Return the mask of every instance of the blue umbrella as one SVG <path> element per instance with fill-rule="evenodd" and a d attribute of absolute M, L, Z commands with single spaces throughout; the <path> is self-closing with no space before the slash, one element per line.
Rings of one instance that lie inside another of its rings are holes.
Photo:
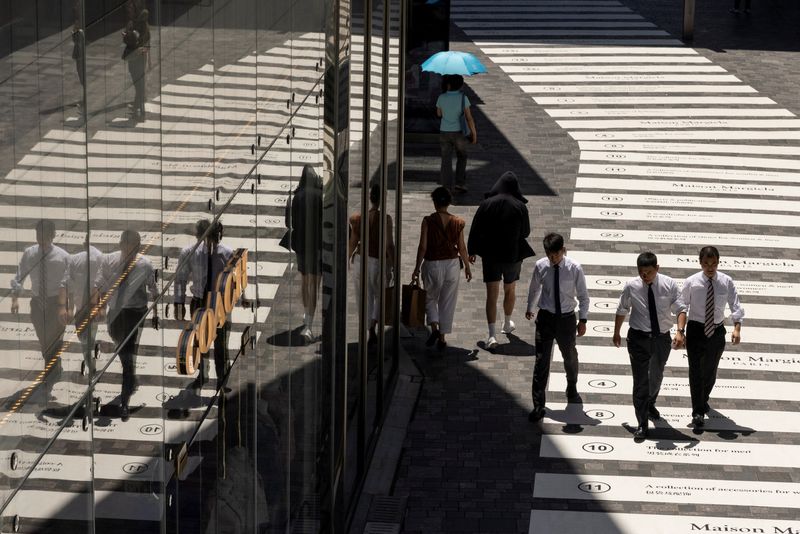
<path fill-rule="evenodd" d="M 475 56 L 469 53 L 457 51 L 443 51 L 435 54 L 425 61 L 421 66 L 423 71 L 433 72 L 441 74 L 458 74 L 464 76 L 470 76 L 474 74 L 487 72 L 485 67 L 481 63 Z"/>

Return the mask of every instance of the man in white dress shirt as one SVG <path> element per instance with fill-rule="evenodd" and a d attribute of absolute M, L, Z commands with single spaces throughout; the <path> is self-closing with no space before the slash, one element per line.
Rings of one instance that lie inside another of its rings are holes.
<path fill-rule="evenodd" d="M 49 370 L 44 380 L 44 391 L 48 393 L 60 376 L 62 368 L 59 353 L 62 345 L 65 326 L 60 322 L 58 313 L 59 289 L 67 267 L 68 253 L 52 243 L 55 237 L 55 224 L 49 220 L 39 220 L 35 228 L 37 244 L 26 248 L 22 255 L 16 275 L 11 279 L 11 313 L 16 315 L 19 311 L 18 298 L 22 290 L 25 279 L 30 275 L 31 283 L 30 317 L 39 342 L 42 356 L 44 360 L 44 368 Z"/>
<path fill-rule="evenodd" d="M 725 347 L 724 313 L 726 304 L 729 306 L 734 327 L 731 340 L 734 345 L 740 343 L 741 339 L 740 333 L 741 323 L 745 313 L 742 307 L 732 277 L 717 271 L 720 253 L 714 246 L 706 246 L 699 251 L 699 259 L 702 270 L 686 279 L 680 296 L 686 311 L 679 313 L 677 321 L 678 329 L 675 339 L 679 346 L 685 342 L 689 365 L 689 381 L 692 405 L 692 422 L 696 428 L 704 426 L 704 417 L 710 409 L 708 401 L 716 380 L 718 364 Z"/>
<path fill-rule="evenodd" d="M 545 413 L 545 391 L 548 381 L 554 340 L 558 345 L 563 357 L 567 380 L 566 396 L 569 401 L 579 400 L 576 384 L 578 377 L 578 355 L 576 347 L 576 336 L 583 336 L 586 331 L 589 303 L 589 298 L 582 266 L 566 256 L 563 237 L 555 233 L 549 233 L 543 240 L 546 256 L 535 263 L 529 290 L 526 319 L 532 319 L 538 301 L 539 310 L 536 318 L 535 349 L 536 359 L 534 367 L 532 386 L 533 409 L 529 415 L 529 421 L 534 422 L 541 420 Z M 575 315 L 576 299 L 578 306 L 578 316 Z"/>
<path fill-rule="evenodd" d="M 95 360 L 93 355 L 98 324 L 91 316 L 90 292 L 92 285 L 95 281 L 102 257 L 102 253 L 95 247 L 89 244 L 88 234 L 84 244 L 85 250 L 69 256 L 67 263 L 67 267 L 59 295 L 59 321 L 64 325 L 73 320 L 82 349 L 86 373 L 91 379 L 95 372 Z"/>
<path fill-rule="evenodd" d="M 633 380 L 633 402 L 638 426 L 634 434 L 635 439 L 646 439 L 648 432 L 648 418 L 659 419 L 660 414 L 655 405 L 663 378 L 663 373 L 672 345 L 670 331 L 674 323 L 674 315 L 685 311 L 680 300 L 677 284 L 673 279 L 660 273 L 656 255 L 651 252 L 644 252 L 637 257 L 637 267 L 639 276 L 627 282 L 624 286 L 616 313 L 613 337 L 613 344 L 619 348 L 621 344 L 621 326 L 630 311 L 629 329 L 626 338 Z"/>
<path fill-rule="evenodd" d="M 204 242 L 195 248 L 191 245 L 184 248 L 178 261 L 174 287 L 174 302 L 176 319 L 183 320 L 185 315 L 186 285 L 191 281 L 190 317 L 196 309 L 206 307 L 206 296 L 213 290 L 219 274 L 223 272 L 228 262 L 233 255 L 233 250 L 221 242 L 224 228 L 220 220 L 210 224 L 206 219 L 196 222 L 196 234 L 198 239 L 208 233 Z M 214 344 L 214 357 L 218 383 L 216 388 L 219 388 L 227 370 L 228 358 L 228 341 L 230 329 L 230 321 L 226 321 L 222 327 L 217 328 Z M 204 354 L 197 378 L 192 384 L 193 389 L 198 389 L 208 382 L 208 354 Z"/>

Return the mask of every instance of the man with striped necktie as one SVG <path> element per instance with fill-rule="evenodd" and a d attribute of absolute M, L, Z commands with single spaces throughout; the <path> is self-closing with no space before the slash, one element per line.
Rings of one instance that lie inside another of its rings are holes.
<path fill-rule="evenodd" d="M 740 302 L 732 277 L 717 271 L 720 256 L 718 250 L 712 246 L 706 246 L 699 251 L 699 259 L 702 270 L 686 279 L 682 288 L 681 299 L 686 311 L 679 313 L 677 320 L 678 328 L 675 339 L 677 347 L 685 343 L 689 366 L 689 381 L 692 406 L 692 422 L 696 429 L 704 425 L 704 417 L 709 411 L 708 399 L 715 383 L 718 364 L 725 347 L 724 311 L 726 302 L 730 309 L 732 321 L 734 325 L 731 341 L 735 345 L 740 342 L 740 334 L 741 322 L 745 314 Z"/>

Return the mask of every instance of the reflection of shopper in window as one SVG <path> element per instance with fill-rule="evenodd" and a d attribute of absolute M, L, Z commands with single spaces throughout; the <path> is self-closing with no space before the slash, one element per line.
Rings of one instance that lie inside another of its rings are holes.
<path fill-rule="evenodd" d="M 379 184 L 373 184 L 369 190 L 370 208 L 368 214 L 369 229 L 368 242 L 368 260 L 366 278 L 360 272 L 355 276 L 356 294 L 360 296 L 362 277 L 367 284 L 367 299 L 370 343 L 377 341 L 377 333 L 376 329 L 379 318 L 379 308 L 381 285 L 379 277 L 380 269 L 379 243 L 380 213 L 379 209 L 381 194 L 381 190 Z M 359 211 L 350 217 L 350 230 L 348 246 L 348 256 L 353 264 L 360 266 L 361 243 L 360 239 L 361 233 L 362 215 Z M 395 249 L 393 238 L 392 217 L 386 213 L 384 220 L 387 274 L 391 278 L 393 274 L 392 266 L 394 265 Z"/>
<path fill-rule="evenodd" d="M 145 72 L 149 53 L 150 33 L 148 21 L 149 11 L 144 8 L 140 0 L 129 0 L 126 6 L 128 20 L 125 30 L 122 35 L 125 46 L 122 57 L 127 62 L 129 71 L 135 90 L 135 97 L 133 102 L 131 118 L 133 122 L 140 122 L 145 120 Z"/>
<path fill-rule="evenodd" d="M 299 184 L 286 208 L 286 226 L 291 229 L 291 249 L 295 251 L 297 256 L 297 267 L 302 277 L 301 289 L 304 313 L 301 334 L 308 344 L 315 339 L 312 329 L 316 307 L 318 290 L 321 278 L 322 216 L 322 182 L 311 165 L 306 164 L 303 169 Z"/>
<path fill-rule="evenodd" d="M 88 248 L 88 255 L 86 250 L 69 256 L 67 263 L 68 265 L 59 296 L 59 319 L 65 326 L 73 317 L 78 337 L 81 343 L 86 371 L 90 378 L 95 374 L 95 361 L 93 355 L 97 329 L 97 323 L 91 315 L 92 307 L 89 303 L 89 292 L 90 286 L 96 279 L 97 273 L 102 257 L 102 253 L 88 242 L 83 245 Z"/>
<path fill-rule="evenodd" d="M 190 247 L 184 250 L 191 254 L 186 261 L 180 261 L 175 280 L 175 291 L 174 298 L 176 319 L 183 320 L 185 313 L 186 284 L 191 281 L 190 315 L 193 315 L 196 309 L 205 307 L 207 294 L 214 290 L 219 274 L 223 272 L 233 253 L 232 249 L 221 242 L 223 234 L 223 224 L 218 221 L 211 225 L 204 243 L 200 245 L 192 252 Z M 227 345 L 230 329 L 230 322 L 226 321 L 224 325 L 217 329 L 214 347 L 215 369 L 219 386 L 225 374 L 228 360 Z M 199 374 L 192 387 L 199 388 L 208 381 L 208 355 L 206 354 L 200 367 Z M 195 225 L 199 239 L 204 233 L 209 221 L 201 220 Z"/>
<path fill-rule="evenodd" d="M 58 308 L 59 300 L 59 289 L 67 267 L 68 253 L 52 243 L 55 237 L 55 224 L 49 220 L 39 220 L 36 226 L 36 244 L 26 248 L 22 255 L 16 274 L 11 281 L 11 313 L 16 315 L 19 311 L 18 297 L 22 290 L 25 278 L 31 276 L 30 318 L 39 341 L 45 369 L 49 369 L 46 379 L 45 391 L 49 391 L 61 372 L 61 362 L 58 353 L 61 346 L 65 329 L 59 320 Z"/>
<path fill-rule="evenodd" d="M 124 230 L 120 238 L 119 251 L 103 256 L 94 285 L 95 289 L 92 300 L 93 307 L 108 294 L 108 308 L 107 317 L 109 334 L 118 346 L 119 356 L 122 367 L 121 416 L 123 421 L 127 421 L 129 414 L 129 401 L 136 386 L 135 371 L 135 361 L 139 338 L 143 327 L 141 323 L 147 312 L 148 304 L 148 291 L 154 300 L 157 295 L 154 269 L 149 259 L 138 255 L 141 243 L 139 233 L 132 230 Z M 158 329 L 158 317 L 154 310 L 152 326 Z"/>
<path fill-rule="evenodd" d="M 441 168 L 441 185 L 457 193 L 467 192 L 466 183 L 467 139 L 462 128 L 462 120 L 465 119 L 470 133 L 471 144 L 477 144 L 477 132 L 470 108 L 470 101 L 462 91 L 463 83 L 463 77 L 459 75 L 444 75 L 442 84 L 443 92 L 437 99 L 436 108 L 437 116 L 441 118 L 440 128 Z M 452 153 L 456 151 L 457 159 L 455 179 L 455 188 L 453 182 Z"/>

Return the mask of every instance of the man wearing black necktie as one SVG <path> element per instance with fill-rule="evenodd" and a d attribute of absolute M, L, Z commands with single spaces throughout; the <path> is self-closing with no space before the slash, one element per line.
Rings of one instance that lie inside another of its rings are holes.
<path fill-rule="evenodd" d="M 36 244 L 27 248 L 22 255 L 16 275 L 11 281 L 11 313 L 16 314 L 19 310 L 18 297 L 23 288 L 24 279 L 30 275 L 31 281 L 30 317 L 39 342 L 45 369 L 47 373 L 44 380 L 44 389 L 48 394 L 59 377 L 62 369 L 59 353 L 62 345 L 65 328 L 59 320 L 59 290 L 66 271 L 68 256 L 67 252 L 52 243 L 55 237 L 55 224 L 49 220 L 39 220 L 36 226 Z"/>
<path fill-rule="evenodd" d="M 703 427 L 704 417 L 710 410 L 708 401 L 716 380 L 717 368 L 725 346 L 724 312 L 726 304 L 730 307 L 730 318 L 734 325 L 731 341 L 735 345 L 741 341 L 740 331 L 741 322 L 745 314 L 740 302 L 732 277 L 717 271 L 720 257 L 718 250 L 712 246 L 706 246 L 699 251 L 699 259 L 702 270 L 686 279 L 680 295 L 685 311 L 680 313 L 677 318 L 678 330 L 675 341 L 680 344 L 684 344 L 684 327 L 686 327 L 685 342 L 689 366 L 689 382 L 692 405 L 692 422 L 695 428 Z"/>
<path fill-rule="evenodd" d="M 585 335 L 589 304 L 589 298 L 582 266 L 566 256 L 563 237 L 555 233 L 549 233 L 543 240 L 546 256 L 536 262 L 530 285 L 526 319 L 532 319 L 538 302 L 539 311 L 536 315 L 535 352 L 536 356 L 532 384 L 533 409 L 529 415 L 529 421 L 536 422 L 543 418 L 545 413 L 545 391 L 548 381 L 554 340 L 558 345 L 564 360 L 564 366 L 567 378 L 566 398 L 571 402 L 580 400 L 577 390 L 578 368 L 578 355 L 576 347 L 576 337 Z M 578 304 L 578 317 L 575 313 L 576 299 Z"/>
<path fill-rule="evenodd" d="M 621 344 L 620 330 L 627 314 L 631 313 L 626 339 L 633 379 L 633 403 L 637 420 L 637 428 L 634 434 L 635 439 L 642 439 L 648 436 L 648 418 L 659 419 L 661 415 L 655 405 L 663 378 L 663 373 L 672 345 L 670 331 L 674 323 L 673 315 L 684 311 L 679 296 L 677 285 L 673 279 L 660 273 L 656 255 L 650 252 L 639 254 L 637 261 L 638 277 L 627 282 L 624 286 L 616 313 L 613 343 L 618 348 Z"/>

